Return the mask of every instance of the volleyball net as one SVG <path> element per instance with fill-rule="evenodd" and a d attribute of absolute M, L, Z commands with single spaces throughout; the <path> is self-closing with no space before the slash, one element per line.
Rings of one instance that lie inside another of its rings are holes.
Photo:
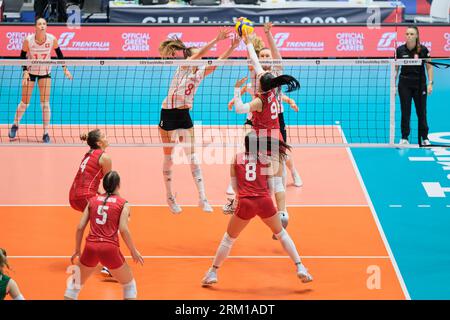
<path fill-rule="evenodd" d="M 200 84 L 195 94 L 193 106 L 190 112 L 194 124 L 195 140 L 196 145 L 241 146 L 247 115 L 228 110 L 228 103 L 233 99 L 235 82 L 244 77 L 250 77 L 248 60 L 84 60 L 48 61 L 0 60 L 0 144 L 28 144 L 41 143 L 43 118 L 40 92 L 37 80 L 27 109 L 20 122 L 17 136 L 12 141 L 8 136 L 18 105 L 22 99 L 23 65 L 35 68 L 51 68 L 50 102 L 51 116 L 49 131 L 52 144 L 76 145 L 81 143 L 79 134 L 97 128 L 104 130 L 111 144 L 158 146 L 163 144 L 158 129 L 162 102 L 166 97 L 177 67 L 184 67 L 217 67 Z M 396 68 L 405 65 L 420 65 L 422 60 L 364 59 L 322 59 L 318 60 L 287 60 L 270 62 L 275 66 L 283 65 L 283 73 L 296 77 L 301 85 L 300 90 L 284 94 L 298 105 L 298 112 L 288 104 L 283 105 L 287 134 L 287 142 L 293 146 L 395 146 L 400 138 L 400 107 L 396 97 Z M 414 118 L 411 123 L 411 137 L 417 136 L 417 123 Z M 73 77 L 72 81 L 65 77 L 61 65 L 66 65 Z M 241 97 L 245 103 L 253 99 L 248 93 Z"/>

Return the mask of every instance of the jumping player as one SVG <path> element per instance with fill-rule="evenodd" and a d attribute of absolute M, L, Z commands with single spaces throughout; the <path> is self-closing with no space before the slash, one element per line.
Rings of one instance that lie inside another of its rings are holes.
<path fill-rule="evenodd" d="M 36 81 L 38 82 L 43 119 L 43 135 L 42 139 L 44 143 L 50 143 L 50 137 L 48 133 L 48 129 L 50 121 L 50 108 L 51 70 L 51 66 L 44 66 L 35 65 L 31 66 L 23 66 L 22 95 L 22 99 L 17 108 L 13 125 L 10 129 L 9 134 L 10 139 L 15 139 L 19 128 L 19 124 L 21 119 L 29 105 Z M 56 37 L 46 32 L 47 28 L 47 21 L 43 18 L 38 18 L 35 24 L 35 33 L 28 36 L 24 41 L 20 57 L 21 59 L 40 60 L 50 60 L 52 47 L 54 49 L 59 60 L 64 59 Z M 72 75 L 64 64 L 63 68 L 65 76 L 71 80 Z"/>
<path fill-rule="evenodd" d="M 134 261 L 143 265 L 144 261 L 138 250 L 135 247 L 130 233 L 128 227 L 128 222 L 130 215 L 130 208 L 126 200 L 121 197 L 119 193 L 120 185 L 120 177 L 117 172 L 111 171 L 104 176 L 103 183 L 103 187 L 106 193 L 90 198 L 87 206 L 84 211 L 76 233 L 76 241 L 75 252 L 72 256 L 71 261 L 73 265 L 75 258 L 80 257 L 77 264 L 80 269 L 80 283 L 71 284 L 66 290 L 64 297 L 68 300 L 76 300 L 83 285 L 96 268 L 99 262 L 108 268 L 113 276 L 123 287 L 123 296 L 125 300 L 137 299 L 137 290 L 135 281 L 133 275 L 120 250 L 118 231 L 119 231 L 132 256 Z M 90 232 L 86 239 L 85 247 L 81 255 L 81 250 L 82 238 L 88 222 L 90 223 Z"/>
<path fill-rule="evenodd" d="M 184 149 L 191 167 L 191 171 L 199 193 L 199 206 L 206 212 L 212 212 L 213 210 L 207 200 L 202 173 L 195 151 L 194 144 L 195 141 L 193 123 L 189 112 L 192 107 L 195 93 L 203 79 L 215 70 L 216 66 L 180 66 L 176 71 L 170 86 L 169 92 L 162 104 L 161 117 L 159 125 L 159 131 L 163 144 L 170 144 L 176 141 L 177 134 L 180 142 L 188 143 L 191 145 Z M 230 30 L 222 28 L 216 38 L 200 49 L 187 47 L 180 39 L 170 39 L 161 43 L 159 50 L 163 58 L 179 58 L 189 60 L 194 60 L 199 59 L 207 53 L 217 42 L 228 38 Z M 164 152 L 163 173 L 167 196 L 167 202 L 172 213 L 178 214 L 182 211 L 181 207 L 176 203 L 174 195 L 172 191 L 172 180 L 173 152 L 174 146 L 170 145 L 165 145 Z M 239 45 L 240 39 L 235 36 L 229 49 L 219 57 L 219 60 L 228 58 L 236 47 Z"/>

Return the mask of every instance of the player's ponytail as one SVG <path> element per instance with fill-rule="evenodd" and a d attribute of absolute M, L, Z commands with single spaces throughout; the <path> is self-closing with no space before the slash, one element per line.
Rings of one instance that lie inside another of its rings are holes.
<path fill-rule="evenodd" d="M 169 57 L 173 56 L 176 51 L 183 51 L 183 54 L 185 58 L 186 58 L 192 55 L 192 48 L 188 48 L 182 41 L 182 40 L 177 37 L 176 37 L 163 41 L 160 45 L 159 50 L 160 54 L 164 57 Z"/>
<path fill-rule="evenodd" d="M 82 141 L 86 141 L 88 145 L 89 145 L 91 149 L 99 149 L 100 147 L 97 143 L 101 138 L 101 131 L 98 129 L 94 129 L 96 130 L 93 130 L 88 133 L 84 133 L 80 134 L 80 140 Z"/>
<path fill-rule="evenodd" d="M 120 184 L 120 178 L 119 174 L 115 171 L 111 171 L 107 173 L 103 179 L 103 187 L 107 195 L 103 203 L 103 207 L 105 205 L 109 197 L 115 192 L 117 188 Z"/>
<path fill-rule="evenodd" d="M 2 268 L 6 266 L 9 270 L 10 269 L 7 258 L 7 254 L 5 249 L 1 248 L 0 249 L 0 268 Z"/>
<path fill-rule="evenodd" d="M 286 92 L 289 92 L 297 90 L 300 88 L 300 84 L 298 80 L 295 78 L 289 75 L 283 75 L 276 77 L 271 73 L 266 73 L 261 76 L 260 81 L 261 91 L 265 92 L 283 85 L 287 85 L 288 88 L 287 88 Z"/>
<path fill-rule="evenodd" d="M 245 150 L 246 154 L 262 155 L 265 156 L 277 157 L 282 161 L 286 160 L 287 156 L 287 152 L 291 150 L 291 147 L 283 141 L 269 136 L 257 136 L 255 132 L 251 132 L 245 136 Z"/>

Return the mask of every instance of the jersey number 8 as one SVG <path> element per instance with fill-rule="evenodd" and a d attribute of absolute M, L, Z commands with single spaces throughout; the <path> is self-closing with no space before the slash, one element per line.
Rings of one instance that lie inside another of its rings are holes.
<path fill-rule="evenodd" d="M 96 218 L 96 223 L 100 225 L 104 225 L 106 223 L 107 219 L 108 216 L 106 211 L 110 208 L 107 206 L 99 206 L 97 212 L 98 215 L 102 216 L 102 219 Z"/>
<path fill-rule="evenodd" d="M 247 181 L 255 181 L 256 179 L 256 163 L 247 163 L 245 167 L 246 168 L 246 172 L 245 177 Z"/>

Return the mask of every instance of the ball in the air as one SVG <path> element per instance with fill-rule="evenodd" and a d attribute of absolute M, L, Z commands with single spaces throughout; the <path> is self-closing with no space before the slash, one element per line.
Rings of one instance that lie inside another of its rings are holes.
<path fill-rule="evenodd" d="M 238 34 L 242 37 L 243 34 L 247 34 L 247 35 L 253 32 L 254 29 L 253 22 L 246 18 L 240 18 L 242 19 L 238 19 L 236 23 L 235 28 Z"/>

